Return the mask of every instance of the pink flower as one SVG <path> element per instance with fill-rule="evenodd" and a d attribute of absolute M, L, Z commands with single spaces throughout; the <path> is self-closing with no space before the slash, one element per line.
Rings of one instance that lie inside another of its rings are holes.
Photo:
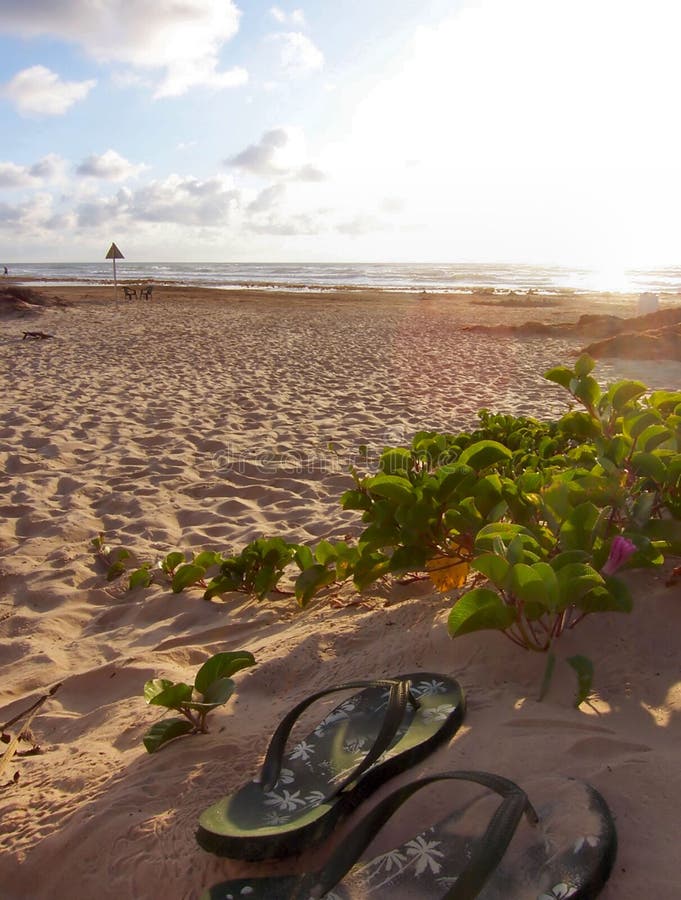
<path fill-rule="evenodd" d="M 602 575 L 612 575 L 627 562 L 627 561 L 637 550 L 636 545 L 628 539 L 621 536 L 618 536 L 613 539 L 610 550 L 609 557 L 601 569 Z"/>

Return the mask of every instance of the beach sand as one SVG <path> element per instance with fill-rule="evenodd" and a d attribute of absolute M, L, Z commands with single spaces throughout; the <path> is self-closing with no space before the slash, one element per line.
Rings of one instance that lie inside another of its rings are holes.
<path fill-rule="evenodd" d="M 592 616 L 561 640 L 560 656 L 584 653 L 596 662 L 594 704 L 573 709 L 573 673 L 559 663 L 549 697 L 536 703 L 545 658 L 521 651 L 498 633 L 486 632 L 450 640 L 445 626 L 452 599 L 429 590 L 425 583 L 369 589 L 359 602 L 344 588 L 341 606 L 317 602 L 301 613 L 289 597 L 260 603 L 237 594 L 209 604 L 197 590 L 175 595 L 160 585 L 127 593 L 120 582 L 109 583 L 89 544 L 99 533 L 153 561 L 175 549 L 236 549 L 262 534 L 308 543 L 359 532 L 358 517 L 337 504 L 363 443 L 373 458 L 386 445 L 405 444 L 417 429 L 456 430 L 473 425 L 478 408 L 545 417 L 566 411 L 566 393 L 540 376 L 550 366 L 572 362 L 578 347 L 570 337 L 508 337 L 463 333 L 462 324 L 575 320 L 582 312 L 636 313 L 633 297 L 577 296 L 516 307 L 486 305 L 474 297 L 354 292 L 337 296 L 155 287 L 153 302 L 114 302 L 111 287 L 45 288 L 73 303 L 68 309 L 48 308 L 40 317 L 1 319 L 0 526 L 0 725 L 59 683 L 30 726 L 42 753 L 13 758 L 0 786 L 0 894 L 4 900 L 196 898 L 205 887 L 239 872 L 303 870 L 322 861 L 329 848 L 265 867 L 218 859 L 198 848 L 193 835 L 201 810 L 254 776 L 272 731 L 283 714 L 311 691 L 340 682 L 426 669 L 458 677 L 468 696 L 467 720 L 452 742 L 404 777 L 466 767 L 497 772 L 523 783 L 531 776 L 558 773 L 587 779 L 604 795 L 616 819 L 620 850 L 604 900 L 673 899 L 681 894 L 677 860 L 681 730 L 681 587 L 665 585 L 676 559 L 659 570 L 628 574 L 636 602 L 633 614 Z M 236 697 L 212 714 L 211 733 L 181 739 L 154 755 L 147 755 L 140 739 L 160 713 L 143 703 L 143 684 L 152 676 L 189 681 L 208 655 L 237 648 L 252 651 L 258 664 L 235 675 Z M 680 388 L 681 364 L 607 360 L 595 369 L 600 381 L 636 376 L 655 388 Z M 54 338 L 22 341 L 22 331 L 40 329 Z"/>

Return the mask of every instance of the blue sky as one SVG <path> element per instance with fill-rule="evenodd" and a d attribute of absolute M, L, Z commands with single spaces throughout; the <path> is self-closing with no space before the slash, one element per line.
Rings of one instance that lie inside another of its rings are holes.
<path fill-rule="evenodd" d="M 0 0 L 0 261 L 98 261 L 114 239 L 130 260 L 543 262 L 594 265 L 613 281 L 624 267 L 678 263 L 681 169 L 677 48 L 681 11 L 669 0 L 365 0 L 273 4 L 248 0 Z"/>

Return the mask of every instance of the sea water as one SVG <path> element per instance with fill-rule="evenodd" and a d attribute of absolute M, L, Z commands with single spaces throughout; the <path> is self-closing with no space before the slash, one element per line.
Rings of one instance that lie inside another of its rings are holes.
<path fill-rule="evenodd" d="M 636 293 L 645 291 L 681 292 L 681 267 L 612 272 L 593 269 L 520 265 L 464 264 L 294 263 L 160 263 L 117 260 L 117 277 L 123 281 L 183 284 L 219 288 L 318 290 L 377 288 L 396 291 L 460 291 L 472 288 L 488 288 L 500 291 L 603 291 Z M 104 284 L 112 281 L 112 265 L 108 260 L 97 263 L 14 263 L 9 265 L 9 276 L 15 281 L 66 285 L 76 283 Z"/>

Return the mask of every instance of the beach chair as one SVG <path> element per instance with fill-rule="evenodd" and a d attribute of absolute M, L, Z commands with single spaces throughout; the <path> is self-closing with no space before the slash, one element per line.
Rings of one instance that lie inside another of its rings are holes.
<path fill-rule="evenodd" d="M 137 293 L 136 289 L 124 285 L 124 299 L 128 300 L 132 300 L 132 299 L 137 297 Z"/>
<path fill-rule="evenodd" d="M 153 287 L 150 285 L 146 285 L 140 289 L 140 299 L 144 299 L 151 300 L 152 298 L 152 293 Z"/>

